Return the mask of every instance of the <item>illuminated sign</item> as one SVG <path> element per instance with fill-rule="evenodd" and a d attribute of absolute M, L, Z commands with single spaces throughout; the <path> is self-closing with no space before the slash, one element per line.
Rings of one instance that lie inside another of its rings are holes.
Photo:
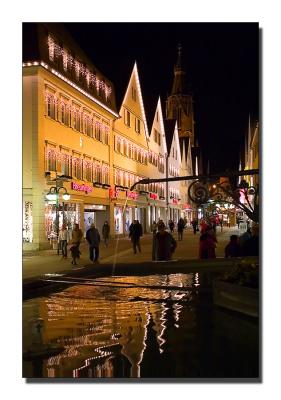
<path fill-rule="evenodd" d="M 119 193 L 119 189 L 117 189 L 110 187 L 109 190 L 109 198 L 112 199 L 117 199 Z"/>
<path fill-rule="evenodd" d="M 158 197 L 159 196 L 155 193 L 149 193 L 149 197 L 154 200 L 156 200 Z"/>
<path fill-rule="evenodd" d="M 136 192 L 127 191 L 126 194 L 128 199 L 129 198 L 135 200 L 137 199 L 138 195 Z"/>
<path fill-rule="evenodd" d="M 87 185 L 82 184 L 82 185 L 79 184 L 75 182 L 71 182 L 71 189 L 73 190 L 80 191 L 84 191 L 86 194 L 92 192 L 93 190 L 93 188 Z"/>

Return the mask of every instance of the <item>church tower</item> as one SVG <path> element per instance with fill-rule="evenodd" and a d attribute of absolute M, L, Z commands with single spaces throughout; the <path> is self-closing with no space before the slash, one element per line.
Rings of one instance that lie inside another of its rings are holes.
<path fill-rule="evenodd" d="M 171 93 L 168 97 L 166 103 L 166 119 L 176 119 L 178 127 L 180 142 L 182 142 L 184 138 L 189 138 L 192 148 L 194 145 L 194 121 L 193 102 L 192 95 L 189 90 L 187 90 L 185 79 L 185 72 L 182 65 L 182 47 L 180 43 L 178 46 L 177 62 L 174 68 L 174 77 L 172 89 Z"/>

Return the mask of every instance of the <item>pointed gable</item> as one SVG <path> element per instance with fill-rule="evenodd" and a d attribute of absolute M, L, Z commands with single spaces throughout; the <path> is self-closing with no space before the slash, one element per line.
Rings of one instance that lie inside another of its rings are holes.
<path fill-rule="evenodd" d="M 127 88 L 121 107 L 119 114 L 120 114 L 121 118 L 120 120 L 116 121 L 116 129 L 121 131 L 138 143 L 143 146 L 147 147 L 149 138 L 148 130 L 141 89 L 138 71 L 136 62 L 133 68 Z M 127 128 L 124 131 L 123 125 Z"/>
<path fill-rule="evenodd" d="M 160 97 L 159 97 L 154 115 L 153 122 L 151 127 L 150 136 L 150 142 L 149 146 L 151 150 L 155 150 L 156 152 L 156 148 L 163 155 L 167 154 L 167 149 L 165 132 L 164 125 L 162 106 Z M 160 145 L 155 143 L 155 139 L 154 136 L 155 131 L 153 130 L 156 130 L 160 136 L 161 142 L 160 140 Z"/>

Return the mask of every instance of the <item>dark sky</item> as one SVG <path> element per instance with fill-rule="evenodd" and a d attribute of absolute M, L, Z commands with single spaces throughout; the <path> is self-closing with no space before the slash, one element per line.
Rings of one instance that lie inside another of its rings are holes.
<path fill-rule="evenodd" d="M 173 77 L 173 68 L 177 58 L 177 44 L 182 43 L 183 62 L 188 83 L 192 86 L 195 115 L 195 135 L 202 150 L 204 167 L 209 159 L 211 173 L 221 172 L 227 169 L 238 169 L 239 159 L 239 152 L 244 142 L 244 136 L 248 126 L 249 112 L 253 118 L 258 119 L 259 95 L 259 28 L 257 23 L 162 23 L 69 23 L 65 24 L 75 40 L 101 72 L 112 81 L 115 87 L 119 107 L 123 98 L 134 63 L 137 60 L 142 90 L 144 92 L 145 108 L 154 112 L 158 96 L 165 100 L 172 87 Z"/>

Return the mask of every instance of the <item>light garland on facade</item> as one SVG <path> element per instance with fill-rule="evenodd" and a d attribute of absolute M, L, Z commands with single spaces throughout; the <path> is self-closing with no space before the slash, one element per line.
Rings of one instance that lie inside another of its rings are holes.
<path fill-rule="evenodd" d="M 29 62 L 23 63 L 23 67 L 37 66 L 40 65 L 65 82 L 74 88 L 86 97 L 88 98 L 100 106 L 113 115 L 118 118 L 120 114 L 118 114 L 101 102 L 84 90 L 67 78 L 65 77 L 54 69 L 49 67 L 45 62 L 39 62 L 35 61 L 37 62 Z"/>
<path fill-rule="evenodd" d="M 86 121 L 89 125 L 98 127 L 103 131 L 107 133 L 109 133 L 109 129 L 108 125 L 104 124 L 99 121 L 95 120 L 94 117 L 90 116 L 89 114 L 82 111 L 78 108 L 66 102 L 61 98 L 57 98 L 59 97 L 47 91 L 45 93 L 45 100 L 46 104 L 50 104 L 52 103 L 57 107 L 65 108 L 63 109 L 67 112 L 71 112 L 75 117 L 79 117 L 81 120 Z"/>
<path fill-rule="evenodd" d="M 56 59 L 61 56 L 63 60 L 63 67 L 66 72 L 68 68 L 72 68 L 74 67 L 77 79 L 81 74 L 85 78 L 88 86 L 91 84 L 97 88 L 95 89 L 99 92 L 100 89 L 104 91 L 106 99 L 107 100 L 110 96 L 112 92 L 112 88 L 108 85 L 102 80 L 98 78 L 96 74 L 93 73 L 86 67 L 76 59 L 64 48 L 57 44 L 53 38 L 48 34 L 47 44 L 48 43 L 49 54 L 49 58 L 53 63 L 56 55 Z"/>

